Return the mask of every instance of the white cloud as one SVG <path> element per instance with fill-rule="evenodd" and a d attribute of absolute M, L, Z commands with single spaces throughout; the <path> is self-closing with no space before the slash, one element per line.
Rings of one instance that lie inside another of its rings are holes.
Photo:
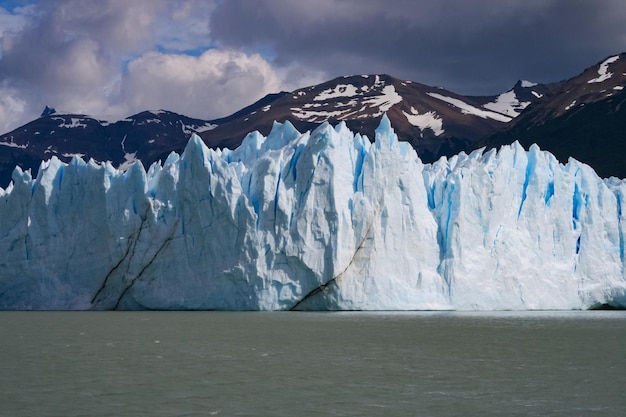
<path fill-rule="evenodd" d="M 249 55 L 235 51 L 213 49 L 205 52 L 198 57 L 176 54 L 148 53 L 129 63 L 127 72 L 122 79 L 118 103 L 125 103 L 131 112 L 140 110 L 161 108 L 176 111 L 193 117 L 210 118 L 225 116 L 269 93 L 280 91 L 282 84 L 280 77 L 270 64 L 258 54 Z"/>
<path fill-rule="evenodd" d="M 2 83 L 0 86 L 0 127 L 10 125 L 15 121 L 24 122 L 24 111 L 26 106 L 26 102 L 19 94 L 19 92 L 12 88 L 5 85 L 7 83 Z"/>
<path fill-rule="evenodd" d="M 213 49 L 208 20 L 217 2 L 206 0 L 101 0 L 95 1 L 73 0 L 40 1 L 26 7 L 0 11 L 0 134 L 38 117 L 45 104 L 71 112 L 84 113 L 103 118 L 121 118 L 142 110 L 163 108 L 191 116 L 210 119 L 227 115 L 267 94 L 280 91 L 286 78 L 288 86 L 299 71 L 308 79 L 318 81 L 317 73 L 295 67 L 277 71 L 270 62 L 257 54 L 225 49 Z M 200 56 L 185 55 L 185 51 L 193 51 Z"/>
<path fill-rule="evenodd" d="M 324 71 L 299 64 L 294 64 L 287 67 L 279 67 L 275 69 L 283 83 L 283 90 L 290 91 L 309 86 L 316 85 L 328 80 L 328 73 Z"/>

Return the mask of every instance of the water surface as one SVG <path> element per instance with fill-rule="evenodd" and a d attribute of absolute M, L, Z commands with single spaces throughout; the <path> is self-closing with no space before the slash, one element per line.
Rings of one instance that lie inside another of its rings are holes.
<path fill-rule="evenodd" d="M 587 312 L 425 313 L 360 313 L 116 312 L 0 312 L 0 415 L 13 417 L 50 416 L 446 416 L 626 416 L 626 312 Z"/>

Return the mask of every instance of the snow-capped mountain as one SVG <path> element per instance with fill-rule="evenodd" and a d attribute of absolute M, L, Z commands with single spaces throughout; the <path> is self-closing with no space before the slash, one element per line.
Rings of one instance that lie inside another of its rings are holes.
<path fill-rule="evenodd" d="M 531 106 L 510 124 L 506 130 L 478 142 L 476 146 L 496 147 L 518 140 L 525 148 L 536 142 L 542 149 L 550 150 L 563 164 L 571 157 L 591 165 L 602 177 L 615 176 L 622 178 L 626 177 L 626 90 L 626 52 L 605 59 L 571 79 L 550 85 L 544 97 Z"/>
<path fill-rule="evenodd" d="M 62 161 L 69 162 L 73 156 L 79 156 L 87 160 L 91 158 L 97 161 L 111 161 L 115 167 L 127 167 L 133 160 L 140 159 L 148 164 L 160 159 L 164 160 L 172 150 L 183 149 L 192 133 L 199 133 L 215 128 L 210 122 L 191 118 L 167 111 L 146 111 L 113 123 L 80 114 L 70 114 L 59 112 L 47 106 L 41 117 L 15 130 L 0 137 L 0 179 L 2 186 L 6 186 L 16 165 L 36 172 L 41 162 L 55 156 Z"/>
<path fill-rule="evenodd" d="M 520 115 L 520 113 L 532 104 L 543 98 L 549 89 L 546 85 L 534 83 L 526 80 L 519 80 L 513 88 L 497 96 L 489 97 L 469 97 L 478 103 L 480 103 L 483 108 L 503 114 L 513 119 Z"/>
<path fill-rule="evenodd" d="M 534 145 L 528 152 L 517 144 L 484 153 L 463 154 L 424 165 L 410 145 L 399 141 L 384 115 L 373 142 L 340 124 L 334 127 L 326 123 L 301 135 L 290 123 L 275 124 L 268 138 L 256 132 L 247 135 L 238 149 L 212 150 L 194 135 L 181 156 L 174 154 L 145 171 L 141 164 L 133 164 L 125 171 L 75 158 L 68 165 L 53 157 L 35 178 L 18 169 L 13 176 L 14 184 L 0 192 L 0 309 L 176 309 L 265 310 L 322 309 L 377 310 L 454 309 L 471 310 L 586 309 L 606 306 L 626 308 L 626 212 L 626 181 L 600 179 L 591 168 L 572 159 L 566 166 Z"/>
<path fill-rule="evenodd" d="M 626 177 L 626 144 L 623 133 L 626 129 L 625 83 L 626 54 L 609 57 L 570 80 L 548 85 L 519 80 L 510 90 L 498 95 L 484 97 L 464 96 L 442 89 L 384 75 L 358 75 L 337 78 L 328 82 L 294 91 L 272 94 L 227 117 L 214 120 L 199 120 L 161 110 L 144 112 L 116 122 L 105 122 L 85 115 L 67 114 L 47 108 L 40 118 L 0 137 L 0 187 L 8 184 L 15 165 L 31 170 L 35 176 L 40 163 L 54 155 L 66 163 L 74 154 L 100 161 L 111 161 L 115 167 L 126 167 L 135 159 L 140 159 L 147 166 L 156 161 L 166 159 L 170 152 L 182 152 L 192 132 L 197 133 L 209 147 L 235 149 L 248 132 L 257 130 L 264 135 L 268 135 L 275 121 L 289 121 L 300 131 L 312 130 L 323 121 L 334 123 L 343 121 L 354 131 L 371 137 L 384 112 L 389 117 L 400 140 L 409 142 L 424 162 L 434 162 L 442 156 L 450 156 L 482 147 L 495 148 L 518 140 L 527 148 L 533 143 L 552 151 L 562 163 L 572 156 L 593 166 L 601 176 Z"/>
<path fill-rule="evenodd" d="M 465 97 L 446 90 L 396 78 L 386 75 L 357 75 L 337 78 L 321 84 L 266 98 L 225 121 L 215 122 L 219 126 L 213 131 L 201 133 L 203 140 L 214 142 L 217 135 L 227 139 L 228 143 L 234 143 L 248 131 L 257 130 L 268 135 L 274 121 L 288 120 L 298 129 L 302 131 L 314 128 L 316 124 L 326 121 L 333 123 L 344 121 L 350 129 L 372 137 L 382 116 L 385 112 L 395 127 L 400 140 L 410 142 L 424 162 L 431 162 L 442 156 L 450 156 L 466 149 L 478 139 L 495 132 L 514 118 L 520 110 L 539 99 L 545 91 L 545 87 L 528 82 L 520 83 L 501 96 L 487 97 Z"/>
<path fill-rule="evenodd" d="M 78 114 L 66 114 L 47 107 L 40 118 L 0 137 L 0 185 L 7 186 L 15 164 L 36 172 L 41 161 L 54 155 L 66 163 L 74 155 L 98 161 L 111 161 L 115 167 L 126 167 L 132 160 L 141 159 L 146 166 L 158 160 L 164 160 L 171 151 L 182 152 L 191 134 L 198 133 L 209 147 L 236 148 L 248 132 L 256 130 L 268 135 L 274 121 L 288 120 L 301 131 L 315 128 L 319 123 L 345 121 L 349 128 L 372 137 L 382 115 L 386 113 L 396 128 L 399 139 L 410 142 L 424 162 L 431 162 L 442 156 L 450 156 L 467 149 L 477 140 L 496 131 L 506 124 L 524 108 L 543 95 L 544 87 L 529 83 L 519 83 L 511 90 L 499 96 L 489 97 L 465 97 L 443 89 L 398 79 L 385 75 L 358 75 L 338 78 L 328 82 L 287 93 L 272 94 L 226 118 L 209 121 L 194 119 L 163 110 L 143 112 L 113 123 Z"/>

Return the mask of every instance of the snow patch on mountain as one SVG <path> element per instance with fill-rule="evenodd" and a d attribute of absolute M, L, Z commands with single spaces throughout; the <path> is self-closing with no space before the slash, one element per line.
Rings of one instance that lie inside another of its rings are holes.
<path fill-rule="evenodd" d="M 350 110 L 324 111 L 315 111 L 305 110 L 298 108 L 291 108 L 292 114 L 298 119 L 307 121 L 312 122 L 320 122 L 329 119 L 335 118 L 339 120 L 343 120 L 347 118 L 354 111 Z"/>
<path fill-rule="evenodd" d="M 454 98 L 445 96 L 437 93 L 433 93 L 429 92 L 428 95 L 432 97 L 443 101 L 452 105 L 457 108 L 461 109 L 463 114 L 469 114 L 480 117 L 484 119 L 491 119 L 502 122 L 509 122 L 513 118 L 496 112 L 482 110 L 467 103 L 459 99 Z"/>
<path fill-rule="evenodd" d="M 85 154 L 83 153 L 62 153 L 61 155 L 66 158 L 81 158 L 85 157 Z"/>
<path fill-rule="evenodd" d="M 332 118 L 339 120 L 343 120 L 363 118 L 375 118 L 381 116 L 395 105 L 402 102 L 403 98 L 398 94 L 393 85 L 386 85 L 379 75 L 375 75 L 373 84 L 359 87 L 352 84 L 340 84 L 332 88 L 327 89 L 315 96 L 313 102 L 307 103 L 299 107 L 291 107 L 291 111 L 294 117 L 309 122 L 319 123 Z M 342 98 L 350 99 L 343 101 L 336 100 Z"/>
<path fill-rule="evenodd" d="M 359 94 L 359 89 L 351 84 L 339 84 L 334 88 L 325 90 L 312 99 L 315 101 L 323 101 L 334 98 L 341 97 L 352 97 Z"/>
<path fill-rule="evenodd" d="M 52 120 L 60 121 L 63 123 L 59 124 L 60 129 L 61 128 L 79 128 L 77 127 L 85 128 L 88 126 L 87 125 L 82 118 L 71 117 L 69 122 L 66 122 L 66 119 L 63 117 L 51 117 Z"/>
<path fill-rule="evenodd" d="M 522 80 L 521 83 L 521 87 L 524 88 L 529 88 L 539 85 L 536 83 L 525 80 Z"/>
<path fill-rule="evenodd" d="M 437 115 L 435 111 L 429 111 L 423 114 L 419 114 L 418 110 L 411 106 L 410 113 L 403 111 L 402 112 L 405 116 L 410 124 L 419 128 L 422 133 L 426 129 L 431 129 L 435 136 L 439 136 L 444 133 L 443 124 L 443 120 Z"/>
<path fill-rule="evenodd" d="M 600 64 L 598 71 L 598 77 L 587 81 L 589 83 L 599 83 L 607 80 L 611 78 L 613 74 L 608 69 L 609 65 L 617 61 L 620 57 L 619 55 L 617 56 L 610 57 Z"/>
<path fill-rule="evenodd" d="M 22 145 L 12 142 L 0 142 L 0 145 L 3 146 L 15 148 L 27 149 L 28 147 L 28 145 Z"/>
<path fill-rule="evenodd" d="M 207 122 L 205 124 L 201 125 L 184 125 L 183 123 L 183 131 L 188 134 L 190 134 L 194 132 L 200 133 L 212 130 L 218 127 L 218 125 Z"/>
<path fill-rule="evenodd" d="M 147 119 L 143 120 L 135 121 L 135 125 L 139 126 L 149 124 L 160 124 L 162 123 L 161 119 L 157 118 L 153 118 L 151 119 Z"/>
<path fill-rule="evenodd" d="M 403 98 L 397 93 L 393 85 L 388 85 L 383 88 L 381 94 L 364 99 L 363 102 L 371 107 L 378 107 L 379 111 L 373 114 L 372 117 L 379 117 L 385 112 L 391 109 L 391 107 L 398 103 L 402 102 Z"/>
<path fill-rule="evenodd" d="M 125 161 L 121 164 L 116 168 L 120 171 L 126 171 L 133 164 L 138 161 L 137 157 L 136 156 L 136 152 L 132 152 L 134 153 L 125 153 L 124 157 Z"/>
<path fill-rule="evenodd" d="M 518 99 L 514 90 L 510 90 L 498 96 L 495 101 L 483 105 L 484 108 L 503 114 L 512 118 L 516 117 L 520 114 L 519 112 L 527 107 L 532 103 L 530 102 L 520 102 Z"/>

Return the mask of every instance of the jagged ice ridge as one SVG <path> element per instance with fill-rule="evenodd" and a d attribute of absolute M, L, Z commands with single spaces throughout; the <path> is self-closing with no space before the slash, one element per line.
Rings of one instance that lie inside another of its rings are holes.
<path fill-rule="evenodd" d="M 383 118 L 372 144 L 366 136 L 351 133 L 342 122 L 334 128 L 326 122 L 313 131 L 301 134 L 289 123 L 275 124 L 267 139 L 257 132 L 249 134 L 237 150 L 211 150 L 194 134 L 181 157 L 173 152 L 163 164 L 153 164 L 146 173 L 139 161 L 122 173 L 108 163 L 100 164 L 75 158 L 67 165 L 55 158 L 43 163 L 36 179 L 16 167 L 11 185 L 0 193 L 0 309 L 209 309 L 232 310 L 349 309 L 403 310 L 408 309 L 585 309 L 605 305 L 626 307 L 624 199 L 626 195 L 625 181 L 599 178 L 591 168 L 572 159 L 566 166 L 535 146 L 526 152 L 517 142 L 498 151 L 463 154 L 425 166 L 408 143 L 399 142 L 387 118 Z"/>

